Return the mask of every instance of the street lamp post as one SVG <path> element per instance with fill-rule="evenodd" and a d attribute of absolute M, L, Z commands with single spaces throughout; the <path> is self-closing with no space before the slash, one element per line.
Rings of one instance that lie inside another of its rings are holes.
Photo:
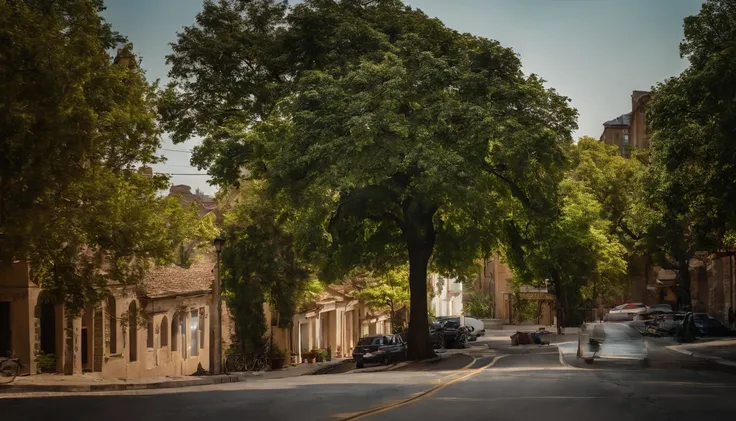
<path fill-rule="evenodd" d="M 220 269 L 220 255 L 226 240 L 224 236 L 221 232 L 213 241 L 217 255 L 216 270 L 216 276 L 213 287 L 213 297 L 216 307 L 215 317 L 212 324 L 214 325 L 214 341 L 213 354 L 214 354 L 212 371 L 214 375 L 222 374 L 222 307 L 221 292 Z"/>

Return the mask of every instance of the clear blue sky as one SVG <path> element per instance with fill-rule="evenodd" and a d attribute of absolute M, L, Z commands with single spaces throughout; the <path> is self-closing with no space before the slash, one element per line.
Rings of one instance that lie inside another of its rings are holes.
<path fill-rule="evenodd" d="M 579 129 L 575 136 L 600 136 L 603 122 L 630 111 L 630 91 L 648 89 L 657 82 L 678 74 L 685 68 L 686 62 L 679 58 L 678 46 L 681 39 L 683 18 L 698 13 L 702 0 L 408 0 L 407 3 L 442 21 L 453 29 L 497 40 L 519 53 L 526 73 L 537 73 L 548 81 L 548 85 L 572 99 L 572 105 L 579 110 Z M 107 0 L 106 17 L 113 26 L 133 42 L 150 80 L 159 79 L 166 81 L 168 71 L 164 56 L 170 52 L 169 44 L 183 26 L 191 25 L 202 4 L 202 0 Z M 157 171 L 171 173 L 193 173 L 197 170 L 188 166 L 189 155 L 185 153 L 162 151 L 168 158 L 167 164 L 156 166 Z M 213 193 L 215 188 L 208 185 L 206 176 L 175 176 L 172 182 L 199 187 L 207 193 Z M 197 142 L 173 146 L 167 137 L 164 148 L 189 149 Z"/>

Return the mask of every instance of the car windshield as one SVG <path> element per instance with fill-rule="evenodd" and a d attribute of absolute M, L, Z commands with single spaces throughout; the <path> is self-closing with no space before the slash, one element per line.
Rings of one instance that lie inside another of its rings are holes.
<path fill-rule="evenodd" d="M 358 345 L 362 346 L 373 345 L 381 345 L 382 343 L 382 337 L 364 337 L 359 340 Z"/>

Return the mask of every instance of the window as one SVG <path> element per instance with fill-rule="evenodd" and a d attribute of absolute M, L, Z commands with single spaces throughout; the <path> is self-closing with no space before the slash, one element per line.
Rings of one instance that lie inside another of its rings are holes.
<path fill-rule="evenodd" d="M 146 344 L 147 348 L 154 348 L 154 329 L 153 318 L 149 316 L 148 318 L 147 325 L 147 339 Z"/>
<path fill-rule="evenodd" d="M 181 343 L 181 353 L 182 359 L 187 359 L 187 338 L 186 321 L 187 313 L 183 312 L 179 314 L 179 331 Z"/>
<path fill-rule="evenodd" d="M 200 349 L 204 349 L 205 339 L 205 309 L 200 307 L 199 312 L 199 330 L 200 334 L 199 339 L 199 345 Z"/>
<path fill-rule="evenodd" d="M 134 301 L 130 303 L 128 311 L 128 324 L 129 348 L 129 361 L 133 362 L 137 361 L 137 309 L 136 302 Z"/>
<path fill-rule="evenodd" d="M 629 143 L 629 136 L 628 134 L 624 134 L 623 137 L 623 143 L 624 145 L 628 145 Z"/>
<path fill-rule="evenodd" d="M 178 315 L 174 315 L 174 317 L 172 317 L 171 326 L 171 350 L 174 351 L 178 351 L 178 344 L 179 328 Z"/>
<path fill-rule="evenodd" d="M 190 314 L 190 356 L 198 356 L 199 346 L 198 347 L 199 329 L 199 314 L 198 310 L 193 310 Z"/>
<path fill-rule="evenodd" d="M 107 302 L 107 308 L 109 328 L 109 350 L 110 354 L 117 354 L 117 332 L 116 309 L 116 302 L 114 297 L 108 295 Z"/>
<path fill-rule="evenodd" d="M 160 327 L 160 342 L 161 340 L 160 347 L 162 348 L 168 346 L 168 320 L 166 316 L 164 316 L 161 322 Z"/>

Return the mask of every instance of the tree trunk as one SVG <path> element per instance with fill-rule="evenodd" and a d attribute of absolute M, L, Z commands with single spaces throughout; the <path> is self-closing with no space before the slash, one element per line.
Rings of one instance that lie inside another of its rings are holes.
<path fill-rule="evenodd" d="M 678 269 L 680 282 L 679 286 L 678 301 L 678 306 L 680 310 L 690 311 L 692 303 L 691 296 L 689 266 L 689 259 L 686 258 L 678 260 Z"/>
<path fill-rule="evenodd" d="M 409 258 L 410 272 L 409 276 L 410 292 L 410 317 L 408 335 L 408 358 L 414 360 L 421 360 L 435 357 L 429 333 L 429 327 L 427 297 L 427 269 L 429 258 L 431 255 L 433 247 L 427 248 L 428 247 L 420 248 L 409 244 Z"/>
<path fill-rule="evenodd" d="M 414 360 L 421 360 L 435 357 L 429 332 L 427 272 L 429 262 L 433 252 L 436 236 L 433 221 L 433 217 L 438 208 L 434 206 L 426 206 L 422 203 L 412 198 L 408 198 L 403 204 L 403 211 L 404 221 L 402 225 L 402 232 L 406 242 L 409 260 L 410 311 L 408 337 L 408 358 Z"/>

